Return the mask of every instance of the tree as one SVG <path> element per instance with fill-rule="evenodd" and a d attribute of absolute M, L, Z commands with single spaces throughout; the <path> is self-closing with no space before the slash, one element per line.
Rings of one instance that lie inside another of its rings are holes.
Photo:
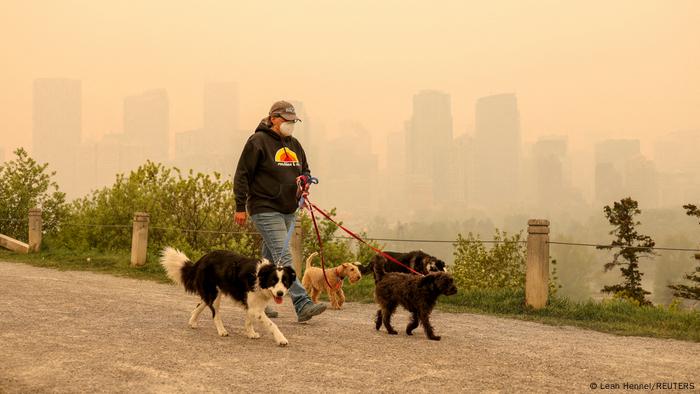
<path fill-rule="evenodd" d="M 15 159 L 0 165 L 0 233 L 22 240 L 26 240 L 28 233 L 28 217 L 29 209 L 36 207 L 42 208 L 43 231 L 48 234 L 55 232 L 59 223 L 66 214 L 65 194 L 59 191 L 59 186 L 51 178 L 56 174 L 48 170 L 48 163 L 40 164 L 30 157 L 22 147 L 14 151 Z"/>
<path fill-rule="evenodd" d="M 669 285 L 668 287 L 674 291 L 673 295 L 677 297 L 695 300 L 700 300 L 700 262 L 694 272 L 689 273 L 684 276 L 685 279 L 691 282 L 691 285 L 679 284 Z M 694 216 L 700 219 L 700 210 L 697 206 L 690 204 L 683 206 L 688 216 Z M 700 260 L 700 254 L 696 254 L 695 258 Z"/>
<path fill-rule="evenodd" d="M 639 270 L 639 258 L 652 256 L 655 243 L 652 238 L 646 235 L 639 234 L 635 228 L 640 222 L 634 219 L 635 215 L 641 214 L 637 201 L 628 197 L 614 203 L 613 207 L 605 206 L 604 213 L 610 224 L 615 227 L 608 233 L 616 237 L 609 246 L 599 246 L 598 249 L 607 249 L 620 248 L 614 253 L 613 260 L 604 265 L 605 271 L 609 271 L 616 266 L 620 266 L 620 270 L 624 279 L 623 283 L 610 286 L 604 286 L 602 292 L 612 294 L 637 301 L 641 305 L 651 305 L 650 301 L 646 300 L 646 295 L 652 294 L 641 287 L 641 279 L 643 274 Z"/>

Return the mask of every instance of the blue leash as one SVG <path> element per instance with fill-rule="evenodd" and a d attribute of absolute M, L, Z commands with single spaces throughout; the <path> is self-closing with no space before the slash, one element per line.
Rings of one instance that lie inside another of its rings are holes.
<path fill-rule="evenodd" d="M 282 251 L 279 257 L 275 263 L 278 267 L 284 253 L 289 247 L 290 240 L 295 228 L 296 217 L 292 222 L 288 231 L 286 237 Z M 305 200 L 304 193 L 302 193 L 300 198 L 298 202 L 298 206 L 297 210 L 303 208 L 305 204 Z M 308 184 L 319 184 L 318 178 L 313 177 L 309 175 L 308 180 Z"/>

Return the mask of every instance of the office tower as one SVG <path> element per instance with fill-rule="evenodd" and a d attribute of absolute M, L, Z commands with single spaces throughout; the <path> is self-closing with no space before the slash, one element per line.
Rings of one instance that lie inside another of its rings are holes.
<path fill-rule="evenodd" d="M 654 162 L 640 155 L 638 155 L 626 161 L 624 170 L 625 176 L 625 193 L 638 201 L 639 205 L 642 209 L 657 208 L 659 205 L 659 177 Z"/>
<path fill-rule="evenodd" d="M 163 162 L 168 159 L 169 145 L 169 100 L 166 90 L 158 89 L 145 92 L 141 94 L 124 98 L 124 136 L 130 145 L 142 149 L 145 155 L 134 158 L 135 163 L 127 163 L 131 168 L 145 163 L 147 159 L 156 162 Z"/>
<path fill-rule="evenodd" d="M 351 212 L 371 212 L 376 208 L 378 199 L 383 197 L 371 191 L 376 190 L 378 165 L 376 156 L 369 148 L 371 144 L 371 137 L 369 132 L 362 124 L 355 122 L 343 122 L 338 125 L 341 132 L 339 136 L 328 143 L 325 148 L 327 160 L 323 166 L 326 170 L 319 174 L 321 184 L 317 189 L 325 189 L 323 196 L 331 201 L 341 210 L 347 210 Z M 314 173 L 313 164 L 312 162 L 312 173 Z"/>
<path fill-rule="evenodd" d="M 320 133 L 313 120 L 309 115 L 304 102 L 293 100 L 288 101 L 295 107 L 296 114 L 302 121 L 295 124 L 294 137 L 298 139 L 304 148 L 308 160 L 312 167 L 312 171 L 318 171 L 320 162 L 324 160 L 323 155 L 324 136 Z"/>
<path fill-rule="evenodd" d="M 431 90 L 425 90 L 414 95 L 412 117 L 406 124 L 406 162 L 409 188 L 415 191 L 412 195 L 423 200 L 416 202 L 424 207 L 434 204 L 446 204 L 450 195 L 450 191 L 453 186 L 449 178 L 450 151 L 453 138 L 453 122 L 451 110 L 451 99 L 448 94 Z"/>
<path fill-rule="evenodd" d="M 494 208 L 499 209 L 519 204 L 520 193 L 521 137 L 519 112 L 516 95 L 512 94 L 501 94 L 481 98 L 476 101 L 476 123 L 474 161 L 474 179 L 473 194 L 475 204 L 483 208 Z"/>
<path fill-rule="evenodd" d="M 570 186 L 568 174 L 569 169 L 568 150 L 568 141 L 566 136 L 549 136 L 540 138 L 536 141 L 532 148 L 532 156 L 534 171 L 534 197 L 538 206 L 543 207 L 549 207 L 554 204 L 561 205 L 567 198 L 567 193 Z"/>
<path fill-rule="evenodd" d="M 239 101 L 237 85 L 232 82 L 215 82 L 204 85 L 203 104 L 203 127 L 198 150 L 203 150 L 197 154 L 205 153 L 226 154 L 231 155 L 234 150 L 234 144 L 238 145 L 246 141 L 248 134 L 242 135 L 239 131 Z"/>
<path fill-rule="evenodd" d="M 40 163 L 49 163 L 49 171 L 56 171 L 55 181 L 59 184 L 60 189 L 70 197 L 75 197 L 77 186 L 76 160 L 81 142 L 82 124 L 82 100 L 81 81 L 70 79 L 35 79 L 33 86 L 33 157 Z"/>
<path fill-rule="evenodd" d="M 659 171 L 660 195 L 660 205 L 667 207 L 677 207 L 691 202 L 700 200 L 700 156 L 697 151 L 700 144 L 700 129 L 686 130 L 669 133 L 657 139 L 654 143 L 654 161 Z"/>
<path fill-rule="evenodd" d="M 625 186 L 625 178 L 627 162 L 640 155 L 640 140 L 618 139 L 613 140 L 607 140 L 596 144 L 595 149 L 595 197 L 596 203 L 606 205 L 611 204 L 616 201 L 629 196 L 629 192 Z"/>

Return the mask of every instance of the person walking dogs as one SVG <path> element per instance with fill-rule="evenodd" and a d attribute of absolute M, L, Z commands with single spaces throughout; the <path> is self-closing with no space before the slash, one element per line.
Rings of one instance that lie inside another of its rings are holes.
<path fill-rule="evenodd" d="M 273 104 L 267 117 L 263 118 L 253 134 L 246 143 L 238 163 L 234 179 L 234 187 L 236 207 L 235 222 L 240 225 L 245 225 L 249 213 L 252 221 L 263 238 L 262 257 L 285 266 L 292 266 L 292 257 L 285 243 L 287 233 L 295 218 L 295 213 L 298 207 L 297 178 L 301 177 L 302 183 L 307 183 L 310 172 L 305 153 L 299 141 L 292 136 L 296 122 L 301 121 L 296 115 L 293 105 L 285 101 L 278 101 Z M 289 290 L 299 322 L 304 322 L 325 311 L 326 305 L 313 303 L 298 278 Z M 265 311 L 269 317 L 277 317 L 277 312 L 268 307 Z"/>

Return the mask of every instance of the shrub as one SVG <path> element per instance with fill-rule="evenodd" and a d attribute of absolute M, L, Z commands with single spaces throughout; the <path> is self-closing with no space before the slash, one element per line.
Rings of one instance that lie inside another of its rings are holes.
<path fill-rule="evenodd" d="M 36 207 L 42 208 L 43 231 L 47 234 L 54 234 L 58 228 L 58 223 L 67 215 L 67 207 L 65 203 L 65 194 L 59 191 L 58 185 L 51 178 L 56 174 L 48 170 L 48 163 L 40 164 L 30 157 L 22 147 L 14 151 L 15 159 L 0 165 L 0 233 L 21 240 L 26 240 L 28 233 L 28 217 L 29 209 Z"/>
<path fill-rule="evenodd" d="M 455 245 L 454 258 L 454 264 L 451 270 L 459 287 L 465 289 L 523 289 L 525 278 L 525 245 L 522 241 L 522 233 L 518 233 L 511 236 L 504 232 L 497 230 L 494 235 L 495 244 L 488 250 L 479 237 L 469 233 L 465 239 L 460 233 Z"/>
<path fill-rule="evenodd" d="M 250 227 L 240 227 L 233 222 L 234 208 L 233 186 L 231 180 L 222 180 L 221 174 L 183 173 L 177 168 L 170 169 L 150 161 L 126 175 L 120 174 L 113 185 L 94 192 L 90 195 L 75 201 L 71 204 L 66 222 L 61 227 L 61 231 L 50 244 L 71 249 L 93 249 L 105 251 L 129 248 L 131 241 L 131 223 L 135 212 L 147 212 L 150 216 L 148 249 L 150 255 L 155 255 L 165 246 L 173 246 L 181 249 L 193 258 L 212 249 L 223 248 L 249 255 L 259 253 L 256 247 L 256 239 Z"/>

